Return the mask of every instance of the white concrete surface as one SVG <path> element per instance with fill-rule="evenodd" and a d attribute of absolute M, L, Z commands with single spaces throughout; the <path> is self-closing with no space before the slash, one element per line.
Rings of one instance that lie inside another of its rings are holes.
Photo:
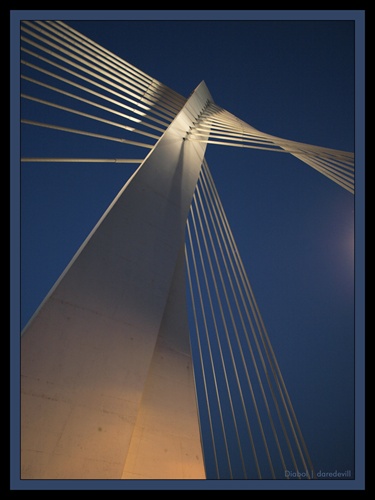
<path fill-rule="evenodd" d="M 21 478 L 80 479 L 112 479 L 139 477 L 175 478 L 204 476 L 202 453 L 200 445 L 190 352 L 187 341 L 186 304 L 176 289 L 183 286 L 181 275 L 181 261 L 177 259 L 183 243 L 186 220 L 205 150 L 205 144 L 184 141 L 185 135 L 211 97 L 203 81 L 131 179 L 123 188 L 25 329 L 21 342 Z M 142 429 L 148 434 L 137 451 Z M 171 289 L 172 278 L 176 269 L 174 284 Z"/>

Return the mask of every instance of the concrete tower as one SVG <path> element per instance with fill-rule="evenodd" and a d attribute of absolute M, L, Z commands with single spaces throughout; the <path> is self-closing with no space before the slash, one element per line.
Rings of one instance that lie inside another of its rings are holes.
<path fill-rule="evenodd" d="M 205 152 L 205 143 L 184 141 L 190 127 L 212 99 L 203 81 L 131 178 L 116 197 L 25 329 L 21 343 L 21 436 L 22 478 L 109 479 L 132 478 L 180 479 L 205 477 L 201 446 L 186 312 L 184 274 L 184 238 L 186 221 Z"/>

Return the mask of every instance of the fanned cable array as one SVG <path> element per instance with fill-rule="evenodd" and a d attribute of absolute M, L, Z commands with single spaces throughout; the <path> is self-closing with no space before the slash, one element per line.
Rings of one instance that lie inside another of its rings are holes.
<path fill-rule="evenodd" d="M 23 114 L 41 115 L 40 109 L 31 107 L 31 103 L 48 109 L 42 115 L 52 116 L 50 122 L 36 120 L 23 116 L 21 123 L 67 133 L 99 139 L 134 147 L 131 151 L 143 148 L 143 153 L 136 159 L 129 158 L 127 148 L 125 156 L 112 158 L 84 157 L 23 157 L 22 162 L 92 162 L 141 163 L 144 157 L 144 151 L 150 150 L 184 104 L 186 99 L 62 22 L 58 21 L 24 21 L 21 26 L 21 57 L 23 89 L 21 97 L 30 104 Z M 65 124 L 70 121 L 71 127 Z"/>
<path fill-rule="evenodd" d="M 263 479 L 289 478 L 285 471 L 294 471 L 297 477 L 313 478 L 314 474 L 312 464 L 301 431 L 265 326 L 211 174 L 206 163 L 204 163 L 194 197 L 187 226 L 186 251 L 186 263 L 192 310 L 194 319 L 191 330 L 194 334 L 192 340 L 199 355 L 196 359 L 196 375 L 202 382 L 198 395 L 200 411 L 208 425 L 205 449 L 215 467 L 214 476 L 225 479 L 242 478 Z"/>
<path fill-rule="evenodd" d="M 28 83 L 27 90 L 21 93 L 23 100 L 64 112 L 64 125 L 23 118 L 21 123 L 143 148 L 151 149 L 185 103 L 185 98 L 60 21 L 24 21 L 21 27 L 23 82 Z M 214 103 L 210 103 L 189 135 L 190 140 L 206 142 L 212 144 L 265 150 L 292 154 L 350 192 L 354 194 L 354 157 L 352 153 L 292 141 L 261 132 Z M 94 162 L 141 163 L 142 159 L 123 158 L 45 157 L 23 157 L 22 162 Z M 69 127 L 65 125 L 67 114 L 71 115 L 73 125 L 80 119 L 84 128 Z M 121 129 L 121 135 L 113 135 L 113 129 Z M 100 124 L 104 133 L 96 132 Z M 51 99 L 44 98 L 47 93 Z"/>
<path fill-rule="evenodd" d="M 316 146 L 285 139 L 262 132 L 249 125 L 232 114 L 212 102 L 200 118 L 199 122 L 189 135 L 188 139 L 213 144 L 263 150 L 272 152 L 285 153 L 291 154 L 329 178 L 348 191 L 354 194 L 354 153 Z M 202 139 L 210 131 L 210 137 Z"/>

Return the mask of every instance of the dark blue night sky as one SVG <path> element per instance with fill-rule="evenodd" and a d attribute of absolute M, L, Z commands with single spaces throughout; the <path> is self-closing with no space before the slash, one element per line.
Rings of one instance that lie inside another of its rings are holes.
<path fill-rule="evenodd" d="M 316 471 L 351 471 L 355 474 L 354 410 L 355 364 L 355 261 L 354 247 L 355 197 L 296 158 L 285 154 L 213 145 L 208 144 L 206 157 L 237 243 L 305 438 Z M 288 139 L 351 152 L 355 150 L 355 21 L 349 20 L 295 20 L 266 20 L 226 19 L 218 20 L 126 21 L 126 10 L 120 13 L 118 21 L 107 21 L 98 13 L 74 20 L 73 12 L 58 18 L 187 98 L 203 79 L 217 104 L 259 130 Z M 21 168 L 21 328 L 24 326 L 108 205 L 135 168 L 127 165 L 39 164 L 25 163 Z M 110 157 L 111 144 L 98 144 L 99 151 L 92 150 L 89 142 L 69 136 L 66 144 L 43 143 L 43 157 L 55 150 L 61 155 L 68 143 L 72 151 L 62 156 L 75 156 L 74 148 L 88 148 L 87 156 Z M 21 130 L 22 156 L 39 156 L 43 130 L 25 125 Z"/>

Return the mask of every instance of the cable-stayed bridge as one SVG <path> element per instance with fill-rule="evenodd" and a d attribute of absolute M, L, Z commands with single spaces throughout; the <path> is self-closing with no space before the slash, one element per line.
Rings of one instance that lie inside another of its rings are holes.
<path fill-rule="evenodd" d="M 22 76 L 23 126 L 53 131 L 64 137 L 64 154 L 57 156 L 40 155 L 23 157 L 22 163 L 132 163 L 141 165 L 121 190 L 27 326 L 22 337 L 22 429 L 22 477 L 27 478 L 204 478 L 208 461 L 214 464 L 216 478 L 285 478 L 285 471 L 295 470 L 305 478 L 314 478 L 314 468 L 298 421 L 265 326 L 205 157 L 206 145 L 222 145 L 292 155 L 354 194 L 354 154 L 278 138 L 259 131 L 216 104 L 204 82 L 186 99 L 60 21 L 22 22 Z M 69 137 L 114 142 L 125 154 L 111 157 L 69 156 Z M 193 321 L 189 332 L 185 296 L 186 288 Z M 39 121 L 38 107 L 48 108 L 49 121 Z M 195 346 L 192 362 L 190 343 Z M 200 437 L 203 426 L 207 432 Z"/>

